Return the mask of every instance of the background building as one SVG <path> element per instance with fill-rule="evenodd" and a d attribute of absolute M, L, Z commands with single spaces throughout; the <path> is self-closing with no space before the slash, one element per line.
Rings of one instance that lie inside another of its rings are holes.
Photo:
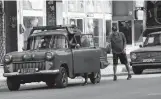
<path fill-rule="evenodd" d="M 22 51 L 22 49 L 31 29 L 32 29 L 33 26 L 52 25 L 58 25 L 63 24 L 63 10 L 62 1 L 60 0 L 52 0 L 48 1 L 44 0 L 20 0 L 10 1 L 0 0 L 0 45 L 0 64 L 2 61 L 2 59 L 5 54 L 6 53 L 14 51 Z"/>
<path fill-rule="evenodd" d="M 74 24 L 78 26 L 82 31 L 84 33 L 90 33 L 94 34 L 96 44 L 98 45 L 96 46 L 104 47 L 107 40 L 106 39 L 106 38 L 109 34 L 111 32 L 111 28 L 112 12 L 111 7 L 112 9 L 112 3 L 111 1 L 91 0 L 68 0 L 70 1 L 64 0 L 63 3 L 63 8 L 64 6 L 63 17 L 64 19 L 66 24 Z"/>
<path fill-rule="evenodd" d="M 64 6 L 63 12 L 63 16 L 65 24 L 74 24 L 78 26 L 82 31 L 84 33 L 90 33 L 94 34 L 95 40 L 95 41 L 99 47 L 105 47 L 109 39 L 108 39 L 110 32 L 111 34 L 111 29 L 112 25 L 117 25 L 119 30 L 117 31 L 123 32 L 125 35 L 127 40 L 128 46 L 127 45 L 128 52 L 137 48 L 140 43 L 142 43 L 142 34 L 141 36 L 143 29 L 143 12 L 140 11 L 138 15 L 139 15 L 139 20 L 135 20 L 134 17 L 134 11 L 136 8 L 137 7 L 143 7 L 143 2 L 145 1 L 118 1 L 94 0 L 63 0 L 63 8 Z"/>
<path fill-rule="evenodd" d="M 48 0 L 50 1 L 42 0 L 23 0 L 7 1 L 1 0 L 0 3 L 0 45 L 1 43 L 0 50 L 0 63 L 5 53 L 16 51 L 21 51 L 32 27 L 35 26 L 50 25 L 73 24 L 77 25 L 83 33 L 90 33 L 94 34 L 94 38 L 97 46 L 101 47 L 105 47 L 108 40 L 109 35 L 111 32 L 111 26 L 114 24 L 118 26 L 119 30 L 125 33 L 128 43 L 129 51 L 133 50 L 138 47 L 138 45 L 142 42 L 143 20 L 143 13 L 139 11 L 139 20 L 134 20 L 134 9 L 137 7 L 142 7 L 144 1 L 117 1 L 95 0 Z"/>

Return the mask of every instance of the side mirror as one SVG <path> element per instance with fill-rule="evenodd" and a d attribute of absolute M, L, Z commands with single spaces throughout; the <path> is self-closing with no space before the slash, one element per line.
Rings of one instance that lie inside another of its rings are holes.
<path fill-rule="evenodd" d="M 80 48 L 80 44 L 76 44 L 76 48 L 79 49 Z"/>

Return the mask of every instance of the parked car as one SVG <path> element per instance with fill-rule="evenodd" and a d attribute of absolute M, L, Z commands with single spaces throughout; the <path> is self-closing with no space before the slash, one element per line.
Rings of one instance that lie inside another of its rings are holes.
<path fill-rule="evenodd" d="M 161 68 L 161 31 L 156 31 L 158 32 L 152 32 L 148 33 L 147 37 L 146 38 L 144 44 L 143 42 L 143 46 L 141 45 L 140 44 L 140 48 L 134 51 L 133 51 L 130 53 L 131 63 L 130 63 L 132 67 L 134 73 L 137 74 L 142 74 L 143 70 L 148 69 L 154 69 Z"/>
<path fill-rule="evenodd" d="M 4 58 L 4 77 L 7 77 L 7 85 L 10 91 L 11 90 L 17 90 L 20 88 L 20 84 L 35 82 L 39 82 L 41 81 L 46 82 L 47 86 L 50 87 L 57 86 L 55 87 L 63 88 L 67 87 L 68 83 L 68 77 L 73 79 L 78 76 L 83 76 L 84 73 L 88 73 L 88 76 L 93 84 L 98 83 L 100 82 L 101 76 L 100 69 L 102 69 L 106 68 L 109 64 L 107 60 L 107 52 L 101 48 L 95 46 L 95 45 L 92 34 L 82 34 L 79 29 L 75 26 L 42 26 L 38 27 L 33 28 L 29 37 L 27 43 L 22 52 L 11 52 L 6 54 Z"/>

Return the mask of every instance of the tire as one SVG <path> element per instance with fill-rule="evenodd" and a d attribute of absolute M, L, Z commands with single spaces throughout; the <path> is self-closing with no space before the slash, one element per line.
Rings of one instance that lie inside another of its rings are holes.
<path fill-rule="evenodd" d="M 15 79 L 16 78 L 8 77 L 7 80 L 7 85 L 9 90 L 11 91 L 15 91 L 19 90 L 20 86 L 20 82 Z"/>
<path fill-rule="evenodd" d="M 55 82 L 53 81 L 54 82 L 50 81 L 46 81 L 46 84 L 49 88 L 53 88 L 55 86 Z"/>
<path fill-rule="evenodd" d="M 67 87 L 68 83 L 68 79 L 67 70 L 63 67 L 60 68 L 60 73 L 56 76 L 55 80 L 56 84 L 56 87 L 60 88 L 64 88 Z"/>
<path fill-rule="evenodd" d="M 134 74 L 142 74 L 143 70 L 143 68 L 139 67 L 132 66 L 134 67 L 132 67 Z"/>
<path fill-rule="evenodd" d="M 96 83 L 100 83 L 101 78 L 101 74 L 100 69 L 98 72 L 94 73 L 93 72 L 90 76 L 90 79 L 91 83 L 96 84 Z"/>

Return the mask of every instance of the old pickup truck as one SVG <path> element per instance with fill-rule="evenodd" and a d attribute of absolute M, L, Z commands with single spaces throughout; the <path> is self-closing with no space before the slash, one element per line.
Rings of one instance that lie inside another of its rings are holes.
<path fill-rule="evenodd" d="M 7 53 L 4 58 L 4 72 L 3 76 L 8 78 L 7 79 L 7 85 L 9 89 L 9 90 L 13 91 L 15 90 L 19 90 L 21 84 L 29 83 L 34 82 L 39 82 L 41 81 L 46 82 L 47 86 L 50 87 L 57 86 L 55 87 L 63 88 L 67 87 L 68 83 L 68 77 L 72 79 L 73 79 L 78 76 L 83 76 L 84 73 L 87 73 L 90 80 L 93 84 L 98 83 L 99 83 L 101 79 L 101 75 L 100 70 L 106 68 L 109 64 L 107 60 L 107 52 L 102 48 L 96 47 L 94 42 L 93 35 L 91 34 L 82 34 L 82 32 L 75 26 L 40 26 L 38 27 L 34 27 L 31 32 L 28 39 L 26 46 L 25 46 L 23 51 L 19 52 L 18 51 Z"/>

